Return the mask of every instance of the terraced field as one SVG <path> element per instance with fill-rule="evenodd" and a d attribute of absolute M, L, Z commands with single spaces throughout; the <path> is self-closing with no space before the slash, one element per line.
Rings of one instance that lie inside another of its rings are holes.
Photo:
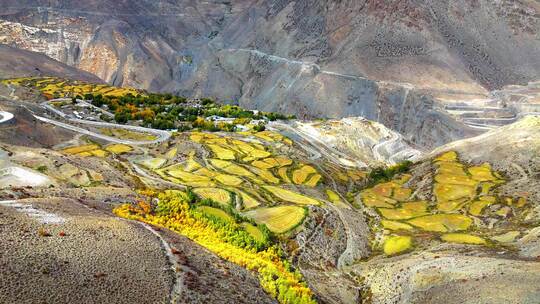
<path fill-rule="evenodd" d="M 96 144 L 89 144 L 87 145 L 86 145 L 71 147 L 64 149 L 61 152 L 68 154 L 75 155 L 83 157 L 93 156 L 100 157 L 106 157 L 108 154 L 108 152 L 102 149 Z"/>
<path fill-rule="evenodd" d="M 130 130 L 119 128 L 100 128 L 99 130 L 101 134 L 115 138 L 130 140 L 141 141 L 152 141 L 157 139 L 157 136 L 150 134 L 132 131 Z"/>
<path fill-rule="evenodd" d="M 273 233 L 284 233 L 295 227 L 302 222 L 306 214 L 305 208 L 294 206 L 279 206 L 277 207 L 260 208 L 246 213 L 246 215 L 254 219 L 258 223 L 265 224 Z"/>
<path fill-rule="evenodd" d="M 122 88 L 101 84 L 95 84 L 74 80 L 70 80 L 53 77 L 26 77 L 24 78 L 20 78 L 3 80 L 3 83 L 16 85 L 39 89 L 41 93 L 50 99 L 64 97 L 74 97 L 77 95 L 83 96 L 86 94 L 100 94 L 106 96 L 113 96 L 117 97 L 126 95 L 127 94 L 137 95 L 142 93 L 141 91 L 130 88 Z"/>
<path fill-rule="evenodd" d="M 198 148 L 188 151 L 179 151 L 176 147 L 136 161 L 148 170 L 148 174 L 154 174 L 170 182 L 193 188 L 193 193 L 203 199 L 210 199 L 224 206 L 234 207 L 258 223 L 267 225 L 270 230 L 276 233 L 284 233 L 297 226 L 305 217 L 305 210 L 301 207 L 293 206 L 321 205 L 326 196 L 323 187 L 318 188 L 324 181 L 323 175 L 312 165 L 292 159 L 288 154 L 280 152 L 293 144 L 289 139 L 280 134 L 269 131 L 257 132 L 256 131 L 234 133 L 225 135 L 212 133 L 198 132 L 183 133 L 176 146 L 194 145 Z M 312 188 L 321 197 L 313 197 L 303 191 Z M 342 207 L 347 205 L 343 202 L 334 201 Z M 352 180 L 345 171 L 346 181 Z"/>
<path fill-rule="evenodd" d="M 475 166 L 470 166 L 459 161 L 457 153 L 452 151 L 442 154 L 433 160 L 433 167 L 435 171 L 431 201 L 418 200 L 412 194 L 414 189 L 409 188 L 405 185 L 410 175 L 401 175 L 388 182 L 378 184 L 371 188 L 361 191 L 358 197 L 368 212 L 378 222 L 371 229 L 380 236 L 381 242 L 374 244 L 375 249 L 381 248 L 386 255 L 399 254 L 413 249 L 415 242 L 419 244 L 434 241 L 475 245 L 502 244 L 510 240 L 504 236 L 518 237 L 522 228 L 516 220 L 526 215 L 526 198 L 500 197 L 495 188 L 505 182 L 501 175 L 493 170 L 488 163 Z M 512 221 L 507 220 L 512 216 Z"/>

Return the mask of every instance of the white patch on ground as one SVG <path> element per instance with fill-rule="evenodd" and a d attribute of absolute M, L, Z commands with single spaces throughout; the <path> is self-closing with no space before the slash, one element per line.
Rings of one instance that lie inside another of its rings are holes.
<path fill-rule="evenodd" d="M 8 112 L 2 111 L 0 111 L 0 123 L 3 123 L 8 121 L 12 119 L 14 116 L 13 114 Z"/>
<path fill-rule="evenodd" d="M 67 220 L 55 214 L 47 212 L 43 210 L 38 209 L 29 204 L 23 204 L 16 201 L 10 200 L 12 201 L 0 201 L 0 206 L 5 206 L 14 208 L 16 211 L 27 214 L 28 216 L 37 220 L 42 223 L 49 224 L 62 224 Z"/>
<path fill-rule="evenodd" d="M 41 186 L 51 184 L 50 179 L 46 176 L 32 171 L 24 168 L 12 166 L 0 169 L 0 187 L 6 187 Z"/>

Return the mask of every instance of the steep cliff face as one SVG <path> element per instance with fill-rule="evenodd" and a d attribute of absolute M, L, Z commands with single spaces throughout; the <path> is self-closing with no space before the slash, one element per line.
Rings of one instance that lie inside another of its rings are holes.
<path fill-rule="evenodd" d="M 175 92 L 192 96 L 213 96 L 222 100 L 232 100 L 246 107 L 294 113 L 301 117 L 330 117 L 361 116 L 382 122 L 421 144 L 426 144 L 425 133 L 444 142 L 474 133 L 439 109 L 439 100 L 469 100 L 487 97 L 489 91 L 509 84 L 524 83 L 537 79 L 540 68 L 540 56 L 538 3 L 532 0 L 420 1 L 331 1 L 309 0 L 287 1 L 187 1 L 71 1 L 67 3 L 35 0 L 26 2 L 3 0 L 5 11 L 0 14 L 0 42 L 44 53 L 56 59 L 95 74 L 112 84 Z"/>

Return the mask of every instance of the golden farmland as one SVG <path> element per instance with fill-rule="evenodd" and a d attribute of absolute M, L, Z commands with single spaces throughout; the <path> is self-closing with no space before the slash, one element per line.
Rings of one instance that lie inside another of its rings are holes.
<path fill-rule="evenodd" d="M 261 224 L 265 224 L 271 232 L 278 233 L 283 233 L 288 231 L 298 225 L 302 221 L 305 216 L 306 212 L 304 208 L 300 207 L 292 206 L 280 206 L 276 207 L 262 208 L 247 212 L 246 215 L 254 219 L 257 223 Z"/>
<path fill-rule="evenodd" d="M 365 207 L 374 209 L 380 216 L 378 224 L 385 231 L 385 241 L 375 246 L 381 246 L 385 254 L 389 255 L 396 254 L 409 250 L 417 235 L 421 235 L 425 241 L 427 233 L 432 235 L 430 239 L 453 243 L 484 245 L 488 244 L 487 238 L 499 242 L 496 236 L 492 236 L 493 231 L 477 225 L 479 219 L 488 218 L 495 222 L 501 222 L 509 213 L 520 215 L 520 209 L 527 205 L 525 198 L 501 198 L 495 192 L 496 186 L 504 183 L 499 174 L 493 171 L 490 165 L 486 163 L 478 166 L 471 166 L 461 163 L 456 152 L 451 151 L 436 157 L 433 161 L 434 171 L 432 193 L 433 201 L 427 201 L 415 200 L 413 196 L 414 189 L 409 188 L 405 185 L 411 176 L 407 175 L 396 176 L 393 181 L 381 183 L 360 192 L 358 197 Z M 509 225 L 500 224 L 508 232 L 515 236 L 515 231 L 509 230 L 516 228 Z M 395 234 L 406 232 L 407 236 Z M 514 200 L 522 203 L 514 204 Z"/>

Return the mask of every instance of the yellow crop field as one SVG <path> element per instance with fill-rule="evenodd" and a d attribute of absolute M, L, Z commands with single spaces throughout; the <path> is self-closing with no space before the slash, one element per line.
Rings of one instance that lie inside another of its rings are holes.
<path fill-rule="evenodd" d="M 242 184 L 243 182 L 243 180 L 235 176 L 231 175 L 222 174 L 218 174 L 213 178 L 217 181 L 222 184 L 230 186 L 238 186 Z"/>
<path fill-rule="evenodd" d="M 294 170 L 292 175 L 292 179 L 295 184 L 303 184 L 309 175 L 317 172 L 313 167 L 308 165 L 304 165 L 298 169 Z"/>
<path fill-rule="evenodd" d="M 150 141 L 155 140 L 158 138 L 156 136 L 148 133 L 145 133 L 133 131 L 121 128 L 101 128 L 99 129 L 101 134 L 115 138 L 129 140 Z"/>
<path fill-rule="evenodd" d="M 372 191 L 376 194 L 380 196 L 389 197 L 391 197 L 393 189 L 397 186 L 395 183 L 391 182 L 385 182 L 387 183 L 383 183 L 375 185 L 372 189 Z"/>
<path fill-rule="evenodd" d="M 283 200 L 289 202 L 302 205 L 320 205 L 321 203 L 317 200 L 307 196 L 298 193 L 293 191 L 274 186 L 263 186 L 263 188 L 271 193 L 278 198 Z"/>
<path fill-rule="evenodd" d="M 445 201 L 456 200 L 463 198 L 472 198 L 476 193 L 476 187 L 471 186 L 448 184 L 444 184 L 436 183 L 434 186 L 434 194 L 439 202 Z"/>
<path fill-rule="evenodd" d="M 188 172 L 186 172 L 177 167 L 168 167 L 165 172 L 169 175 L 176 178 L 180 179 L 185 182 L 195 182 L 208 181 L 212 180 L 209 177 L 192 173 Z"/>
<path fill-rule="evenodd" d="M 74 154 L 81 157 L 89 157 L 94 155 L 90 152 L 82 152 L 80 153 Z M 96 151 L 95 149 L 94 151 Z"/>
<path fill-rule="evenodd" d="M 442 212 L 450 212 L 455 211 L 460 209 L 464 206 L 469 202 L 469 198 L 468 197 L 464 197 L 456 200 L 448 201 L 441 201 L 437 203 L 437 209 Z"/>
<path fill-rule="evenodd" d="M 117 154 L 121 154 L 129 152 L 133 150 L 134 149 L 130 146 L 122 144 L 115 144 L 105 147 L 105 150 L 109 151 L 109 152 Z"/>
<path fill-rule="evenodd" d="M 474 187 L 476 186 L 478 182 L 465 176 L 449 174 L 440 174 L 440 173 L 435 176 L 435 181 L 439 183 L 448 184 L 462 185 Z"/>
<path fill-rule="evenodd" d="M 100 149 L 95 149 L 97 150 L 93 150 L 89 152 L 92 155 L 98 157 L 105 157 L 109 154 L 105 151 Z M 89 153 L 87 152 L 82 152 L 85 153 Z"/>
<path fill-rule="evenodd" d="M 178 149 L 177 147 L 174 147 L 172 148 L 168 151 L 165 153 L 165 157 L 168 159 L 172 159 L 177 155 Z"/>
<path fill-rule="evenodd" d="M 276 167 L 281 167 L 290 165 L 294 162 L 290 159 L 285 157 L 269 157 L 264 159 L 253 161 L 252 164 L 254 166 L 263 169 L 270 169 Z"/>
<path fill-rule="evenodd" d="M 275 233 L 284 233 L 295 227 L 302 222 L 306 214 L 305 208 L 294 206 L 279 206 L 275 207 L 261 208 L 246 212 L 245 215 L 251 218 L 259 224 L 265 224 L 269 230 Z"/>
<path fill-rule="evenodd" d="M 249 153 L 248 159 L 257 159 L 266 158 L 272 155 L 271 154 L 271 153 L 267 151 L 263 150 L 255 149 Z"/>
<path fill-rule="evenodd" d="M 218 218 L 228 222 L 234 222 L 234 220 L 232 216 L 228 214 L 224 211 L 220 209 L 208 206 L 201 206 L 196 208 L 196 210 L 200 211 L 205 214 L 217 217 Z M 255 228 L 258 230 L 256 227 Z"/>
<path fill-rule="evenodd" d="M 408 188 L 404 188 L 398 187 L 399 188 L 394 188 L 393 191 L 392 198 L 393 198 L 398 201 L 405 201 L 411 196 L 412 192 L 412 190 Z"/>
<path fill-rule="evenodd" d="M 433 186 L 429 200 L 436 204 L 436 209 L 426 201 L 414 201 L 416 193 L 413 189 L 405 187 L 405 183 L 411 178 L 410 174 L 403 180 L 404 175 L 395 178 L 389 182 L 380 183 L 371 188 L 362 190 L 358 196 L 366 207 L 375 207 L 381 216 L 370 216 L 381 225 L 374 224 L 371 229 L 378 233 L 381 226 L 387 231 L 402 231 L 412 238 L 421 235 L 419 239 L 422 243 L 426 237 L 425 233 L 417 230 L 444 233 L 438 240 L 445 242 L 480 245 L 487 245 L 487 238 L 499 242 L 514 238 L 523 232 L 516 229 L 517 220 L 526 216 L 525 210 L 518 210 L 526 205 L 526 197 L 515 198 L 498 196 L 494 188 L 498 185 L 505 182 L 501 175 L 492 169 L 490 164 L 471 166 L 460 162 L 456 152 L 450 151 L 435 158 L 432 164 L 436 170 L 433 179 Z M 488 235 L 486 239 L 478 236 L 462 232 L 470 229 L 474 224 L 486 234 L 498 233 L 495 235 Z M 486 217 L 494 228 L 485 230 L 481 220 L 473 217 Z M 509 225 L 503 221 L 508 219 L 509 214 L 513 215 Z M 436 234 L 431 234 L 426 238 L 431 239 L 435 238 Z M 390 248 L 384 248 L 387 253 Z M 391 245 L 385 243 L 383 247 Z M 494 208 L 487 208 L 493 205 Z"/>
<path fill-rule="evenodd" d="M 214 144 L 222 146 L 222 147 L 231 148 L 235 150 L 238 150 L 236 149 L 235 149 L 234 145 L 229 145 L 228 138 L 229 137 L 217 137 L 213 138 L 208 138 L 203 141 L 207 144 Z"/>
<path fill-rule="evenodd" d="M 87 144 L 89 145 L 84 145 L 80 146 L 67 148 L 62 150 L 63 153 L 70 154 L 76 154 L 84 152 L 88 152 L 94 150 L 99 149 L 99 146 L 95 144 Z"/>
<path fill-rule="evenodd" d="M 412 225 L 420 228 L 427 231 L 442 232 L 446 232 L 466 230 L 469 228 L 472 223 L 472 219 L 466 216 L 459 214 L 436 214 L 432 215 L 428 215 L 412 219 L 407 222 Z"/>
<path fill-rule="evenodd" d="M 235 192 L 239 194 L 241 196 L 244 208 L 245 209 L 249 209 L 254 208 L 260 205 L 260 203 L 254 198 L 250 195 L 242 191 L 235 189 Z"/>
<path fill-rule="evenodd" d="M 468 234 L 456 233 L 450 233 L 446 234 L 443 234 L 440 239 L 446 242 L 457 243 L 465 244 L 482 245 L 486 244 L 486 242 L 483 238 L 476 236 Z"/>
<path fill-rule="evenodd" d="M 278 169 L 278 174 L 282 180 L 286 183 L 291 183 L 291 181 L 288 175 L 288 171 L 289 167 L 287 166 L 285 166 Z"/>
<path fill-rule="evenodd" d="M 155 170 L 161 167 L 165 164 L 167 160 L 162 158 L 146 158 L 138 162 L 140 163 L 140 164 L 149 169 Z"/>
<path fill-rule="evenodd" d="M 207 145 L 211 150 L 214 155 L 219 159 L 224 160 L 234 160 L 235 158 L 235 154 L 232 150 L 224 148 L 218 145 L 212 144 L 207 144 Z"/>
<path fill-rule="evenodd" d="M 496 199 L 495 197 L 491 196 L 483 196 L 479 198 L 479 199 L 472 202 L 469 207 L 469 213 L 474 216 L 480 216 L 485 207 L 495 203 Z"/>
<path fill-rule="evenodd" d="M 386 229 L 395 231 L 404 230 L 412 230 L 415 229 L 411 226 L 407 224 L 396 221 L 386 220 L 381 220 L 381 225 Z"/>
<path fill-rule="evenodd" d="M 331 202 L 338 207 L 343 208 L 348 208 L 348 206 L 342 201 L 340 197 L 337 193 L 330 189 L 326 189 L 326 191 L 325 191 L 329 201 Z"/>
<path fill-rule="evenodd" d="M 240 166 L 229 161 L 227 161 L 216 159 L 210 159 L 209 161 L 211 165 L 217 168 L 222 170 L 227 173 L 240 176 L 250 177 L 254 177 L 254 174 L 249 171 L 243 167 Z"/>
<path fill-rule="evenodd" d="M 489 164 L 482 164 L 484 165 L 476 166 L 468 168 L 468 172 L 471 174 L 472 178 L 473 179 L 477 181 L 497 181 L 498 179 L 493 175 L 491 167 Z"/>
<path fill-rule="evenodd" d="M 256 160 L 251 163 L 252 166 L 262 169 L 270 169 L 276 167 L 276 165 L 275 164 L 271 164 L 263 160 Z"/>
<path fill-rule="evenodd" d="M 204 167 L 201 168 L 192 172 L 193 173 L 197 175 L 204 176 L 208 177 L 213 178 L 219 174 L 219 173 L 216 172 L 212 170 L 208 169 Z"/>
<path fill-rule="evenodd" d="M 197 195 L 203 199 L 210 199 L 218 203 L 227 205 L 230 204 L 231 200 L 231 196 L 229 192 L 223 189 L 219 188 L 210 188 L 204 187 L 206 188 L 199 188 L 193 189 L 193 192 Z"/>
<path fill-rule="evenodd" d="M 193 159 L 193 156 L 192 156 L 186 160 L 184 164 L 184 170 L 190 172 L 194 171 L 198 169 L 202 168 L 202 167 L 198 162 Z"/>
<path fill-rule="evenodd" d="M 98 85 L 75 80 L 75 81 L 52 77 L 29 77 L 25 78 L 11 79 L 3 81 L 6 83 L 27 86 L 34 86 L 44 94 L 54 95 L 57 94 L 62 97 L 66 96 L 83 95 L 87 93 L 117 96 L 124 95 L 130 93 L 134 95 L 140 94 L 140 91 L 130 88 L 122 88 L 105 85 Z"/>
<path fill-rule="evenodd" d="M 419 212 L 425 212 L 427 211 L 428 203 L 425 201 L 412 201 L 414 202 L 410 202 L 402 203 L 401 208 L 408 210 L 411 210 Z"/>
<path fill-rule="evenodd" d="M 408 219 L 420 216 L 426 214 L 426 212 L 421 210 L 415 210 L 402 208 L 394 209 L 382 208 L 378 208 L 379 211 L 384 218 L 391 220 L 401 220 Z"/>
<path fill-rule="evenodd" d="M 209 159 L 211 165 L 219 169 L 223 169 L 232 165 L 233 165 L 233 163 L 229 161 L 217 159 Z"/>
<path fill-rule="evenodd" d="M 243 222 L 245 223 L 241 223 L 241 225 L 255 240 L 259 242 L 263 242 L 265 239 L 264 235 L 263 234 L 259 229 L 259 228 L 249 223 Z"/>
<path fill-rule="evenodd" d="M 237 140 L 232 140 L 229 146 L 230 148 L 235 150 L 247 156 L 242 159 L 246 162 L 271 156 L 270 152 L 264 150 L 264 146 L 251 144 L 243 141 Z"/>
<path fill-rule="evenodd" d="M 250 170 L 255 173 L 258 177 L 262 178 L 265 182 L 274 184 L 278 184 L 280 181 L 279 179 L 274 176 L 271 172 L 267 170 L 261 169 L 254 167 L 250 167 Z"/>
<path fill-rule="evenodd" d="M 288 145 L 292 145 L 292 141 L 288 138 L 278 133 L 271 131 L 260 131 L 262 132 L 257 132 L 253 134 L 255 136 L 268 142 L 282 142 Z"/>
<path fill-rule="evenodd" d="M 448 162 L 456 162 L 458 159 L 457 153 L 454 151 L 448 151 L 450 152 L 446 152 L 439 156 L 434 159 L 435 162 L 443 161 Z"/>
<path fill-rule="evenodd" d="M 440 162 L 436 164 L 438 165 L 437 172 L 439 174 L 446 174 L 453 175 L 466 176 L 463 165 L 459 164 L 460 163 L 446 162 Z"/>
<path fill-rule="evenodd" d="M 379 195 L 374 192 L 373 189 L 365 189 L 367 190 L 363 190 L 360 194 L 360 197 L 363 203 L 368 207 L 373 207 L 392 208 L 397 202 L 396 200 L 382 196 Z"/>
<path fill-rule="evenodd" d="M 320 174 L 313 174 L 304 184 L 309 187 L 313 187 L 317 186 L 317 185 L 320 181 L 322 177 Z"/>
<path fill-rule="evenodd" d="M 401 253 L 406 251 L 412 248 L 412 238 L 409 236 L 390 236 L 385 239 L 383 247 L 383 250 L 386 255 L 393 255 Z"/>

